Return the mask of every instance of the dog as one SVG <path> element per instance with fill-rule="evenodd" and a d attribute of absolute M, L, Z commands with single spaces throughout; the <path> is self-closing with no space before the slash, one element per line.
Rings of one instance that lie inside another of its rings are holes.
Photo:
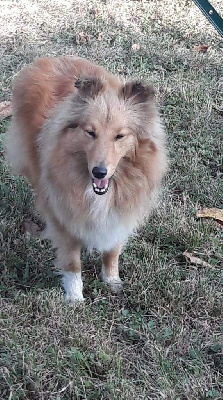
<path fill-rule="evenodd" d="M 23 68 L 15 79 L 12 98 L 13 115 L 6 142 L 7 154 L 14 173 L 25 175 L 35 190 L 38 210 L 46 222 L 46 235 L 57 250 L 57 259 L 56 264 L 61 274 L 66 299 L 73 303 L 84 300 L 80 258 L 81 248 L 96 249 L 102 253 L 101 279 L 109 285 L 112 292 L 118 293 L 122 289 L 118 261 L 123 246 L 129 237 L 143 223 L 157 203 L 157 197 L 167 165 L 167 161 L 164 130 L 155 104 L 153 87 L 138 81 L 129 81 L 125 83 L 113 74 L 83 58 L 65 56 L 58 58 L 46 58 L 40 59 Z"/>

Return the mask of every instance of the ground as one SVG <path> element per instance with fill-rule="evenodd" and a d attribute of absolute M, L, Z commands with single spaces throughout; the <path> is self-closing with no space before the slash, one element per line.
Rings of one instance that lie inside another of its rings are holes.
<path fill-rule="evenodd" d="M 0 385 L 0 398 L 4 400 L 131 399 L 203 400 L 223 398 L 223 357 L 222 352 L 223 316 L 223 299 L 221 262 L 222 256 L 222 238 L 220 225 L 211 220 L 196 219 L 196 210 L 204 206 L 222 208 L 222 83 L 222 39 L 193 3 L 185 0 L 159 1 L 77 0 L 73 2 L 66 0 L 19 0 L 0 2 L 0 53 L 1 57 L 0 80 L 0 101 L 10 100 L 11 86 L 13 79 L 22 67 L 37 57 L 49 55 L 76 54 L 88 58 L 125 78 L 140 78 L 154 84 L 157 100 L 167 133 L 170 164 L 159 206 L 143 229 L 129 241 L 120 260 L 124 291 L 122 296 L 111 295 L 107 286 L 99 281 L 100 262 L 99 255 L 83 253 L 84 304 L 72 307 L 65 303 L 58 277 L 52 272 L 54 253 L 49 243 L 20 232 L 22 221 L 27 218 L 39 223 L 38 218 L 34 211 L 34 199 L 31 189 L 24 179 L 12 176 L 4 156 L 3 141 L 10 118 L 0 121 L 1 155 L 1 210 L 0 229 L 1 252 Z M 182 255 L 185 250 L 209 263 L 205 265 L 194 265 Z M 211 0 L 218 12 L 223 13 L 221 0 Z M 200 45 L 208 45 L 208 51 L 202 53 Z"/>

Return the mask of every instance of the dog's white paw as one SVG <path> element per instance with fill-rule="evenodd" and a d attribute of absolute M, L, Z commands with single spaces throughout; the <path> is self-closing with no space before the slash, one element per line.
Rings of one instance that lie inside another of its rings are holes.
<path fill-rule="evenodd" d="M 109 278 L 107 282 L 109 285 L 112 292 L 116 294 L 121 293 L 122 289 L 122 282 L 120 278 L 118 277 L 112 277 L 110 278 Z"/>
<path fill-rule="evenodd" d="M 82 302 L 84 301 L 83 292 L 83 284 L 81 276 L 81 273 L 76 273 L 68 271 L 69 272 L 63 271 L 62 284 L 65 290 L 65 300 L 71 303 L 71 304 L 75 304 L 77 302 Z"/>
<path fill-rule="evenodd" d="M 85 300 L 82 294 L 82 296 L 73 296 L 73 295 L 71 296 L 67 294 L 65 294 L 65 301 L 69 303 L 70 305 L 74 305 L 78 303 L 78 302 L 82 302 L 82 304 Z"/>
<path fill-rule="evenodd" d="M 102 268 L 100 276 L 103 282 L 107 283 L 109 285 L 112 292 L 117 294 L 121 292 L 122 290 L 122 282 L 119 276 L 112 276 L 112 277 L 107 275 L 105 270 L 102 266 Z"/>

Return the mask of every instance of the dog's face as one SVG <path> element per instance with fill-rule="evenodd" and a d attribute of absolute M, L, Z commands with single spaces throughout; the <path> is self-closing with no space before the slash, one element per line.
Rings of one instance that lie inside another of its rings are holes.
<path fill-rule="evenodd" d="M 136 136 L 144 130 L 143 125 L 144 119 L 148 118 L 148 102 L 153 101 L 154 90 L 149 86 L 146 87 L 139 83 L 127 83 L 125 86 L 119 87 L 117 91 L 106 91 L 103 86 L 103 83 L 97 79 L 85 80 L 76 81 L 76 86 L 78 90 L 78 95 L 83 106 L 84 111 L 78 121 L 74 121 L 68 125 L 68 129 L 72 131 L 75 136 L 75 141 L 78 146 L 79 150 L 85 152 L 89 174 L 94 192 L 99 195 L 103 195 L 108 191 L 110 182 L 114 174 L 118 172 L 118 167 L 122 158 L 133 158 L 137 144 L 138 136 Z"/>
<path fill-rule="evenodd" d="M 123 124 L 116 124 L 114 121 L 106 126 L 100 125 L 89 121 L 89 123 L 81 124 L 80 128 L 82 131 L 83 136 L 86 136 L 83 140 L 83 146 L 87 159 L 89 174 L 91 176 L 94 192 L 100 195 L 104 194 L 108 189 L 111 178 L 115 172 L 120 160 L 128 155 L 130 151 L 134 149 L 135 139 L 134 133 Z"/>

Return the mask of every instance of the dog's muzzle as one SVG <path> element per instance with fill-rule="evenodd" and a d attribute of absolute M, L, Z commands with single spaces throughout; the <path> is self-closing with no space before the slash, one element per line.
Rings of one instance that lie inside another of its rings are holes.
<path fill-rule="evenodd" d="M 94 192 L 97 194 L 101 195 L 106 193 L 108 189 L 109 185 L 109 180 L 110 179 L 106 178 L 107 172 L 107 168 L 102 165 L 101 166 L 95 167 L 92 169 L 92 173 L 94 177 L 92 180 L 92 184 Z"/>

